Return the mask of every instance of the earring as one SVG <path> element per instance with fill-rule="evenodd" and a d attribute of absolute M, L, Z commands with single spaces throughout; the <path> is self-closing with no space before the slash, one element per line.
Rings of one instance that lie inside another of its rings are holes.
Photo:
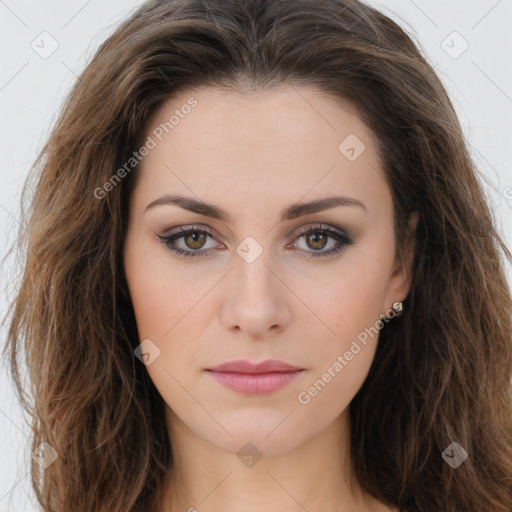
<path fill-rule="evenodd" d="M 401 301 L 397 301 L 392 304 L 392 308 L 395 314 L 394 316 L 399 316 L 402 314 L 403 310 L 403 302 Z"/>

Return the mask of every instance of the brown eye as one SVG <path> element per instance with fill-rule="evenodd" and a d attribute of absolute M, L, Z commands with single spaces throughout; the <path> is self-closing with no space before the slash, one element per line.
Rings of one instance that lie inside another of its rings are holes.
<path fill-rule="evenodd" d="M 188 248 L 197 250 L 202 248 L 202 247 L 206 241 L 206 237 L 204 233 L 199 231 L 190 231 L 182 237 Z"/>
<path fill-rule="evenodd" d="M 196 228 L 185 229 L 181 227 L 171 235 L 157 235 L 168 249 L 182 257 L 196 257 L 208 255 L 212 247 L 207 246 L 209 237 L 212 241 L 215 237 L 210 231 Z"/>
<path fill-rule="evenodd" d="M 297 236 L 298 241 L 291 244 L 294 248 L 297 248 L 308 257 L 324 257 L 334 255 L 353 243 L 353 241 L 345 232 L 322 225 L 318 225 L 301 231 Z M 215 239 L 213 233 L 207 230 L 192 228 L 188 229 L 180 228 L 171 235 L 157 235 L 166 247 L 178 255 L 186 258 L 191 257 L 208 256 L 212 247 L 208 247 L 204 248 L 208 241 L 208 238 Z M 221 248 L 225 248 L 223 244 L 220 244 Z"/>
<path fill-rule="evenodd" d="M 318 225 L 302 230 L 297 236 L 298 241 L 293 244 L 294 247 L 300 249 L 307 257 L 324 257 L 334 255 L 353 243 L 353 240 L 343 231 L 322 225 Z"/>
<path fill-rule="evenodd" d="M 315 250 L 321 250 L 326 246 L 328 237 L 326 234 L 319 231 L 313 231 L 310 233 L 305 235 L 305 239 L 306 239 L 309 247 Z"/>

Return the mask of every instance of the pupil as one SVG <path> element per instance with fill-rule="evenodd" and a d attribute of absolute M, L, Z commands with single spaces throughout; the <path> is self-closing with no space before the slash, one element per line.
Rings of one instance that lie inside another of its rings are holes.
<path fill-rule="evenodd" d="M 326 246 L 325 245 L 325 240 L 326 238 L 324 234 L 314 233 L 313 233 L 310 238 L 311 239 L 312 239 L 313 244 L 318 244 L 320 240 L 320 245 L 321 246 L 313 247 L 317 249 L 321 249 Z"/>
<path fill-rule="evenodd" d="M 202 234 L 198 232 L 193 232 L 189 234 L 189 237 L 191 237 L 193 241 L 192 246 L 192 248 L 198 248 L 198 246 L 200 247 L 204 242 L 205 241 L 200 239 L 203 238 L 204 238 L 204 234 Z"/>

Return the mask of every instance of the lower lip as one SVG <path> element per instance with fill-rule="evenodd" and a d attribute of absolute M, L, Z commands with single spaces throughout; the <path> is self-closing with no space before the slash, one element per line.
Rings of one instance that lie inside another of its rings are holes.
<path fill-rule="evenodd" d="M 302 370 L 291 372 L 277 372 L 254 374 L 230 372 L 224 372 L 210 371 L 212 377 L 225 386 L 235 391 L 245 394 L 252 394 L 256 395 L 274 392 L 285 386 L 299 376 L 304 371 Z"/>

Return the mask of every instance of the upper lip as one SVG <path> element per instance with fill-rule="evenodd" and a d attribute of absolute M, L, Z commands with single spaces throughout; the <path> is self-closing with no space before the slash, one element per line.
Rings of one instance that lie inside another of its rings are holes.
<path fill-rule="evenodd" d="M 207 370 L 219 372 L 249 373 L 256 374 L 260 373 L 283 372 L 292 372 L 302 370 L 302 368 L 297 367 L 280 360 L 274 359 L 268 359 L 261 362 L 256 363 L 246 360 L 237 360 L 229 361 L 211 368 L 207 368 Z"/>

